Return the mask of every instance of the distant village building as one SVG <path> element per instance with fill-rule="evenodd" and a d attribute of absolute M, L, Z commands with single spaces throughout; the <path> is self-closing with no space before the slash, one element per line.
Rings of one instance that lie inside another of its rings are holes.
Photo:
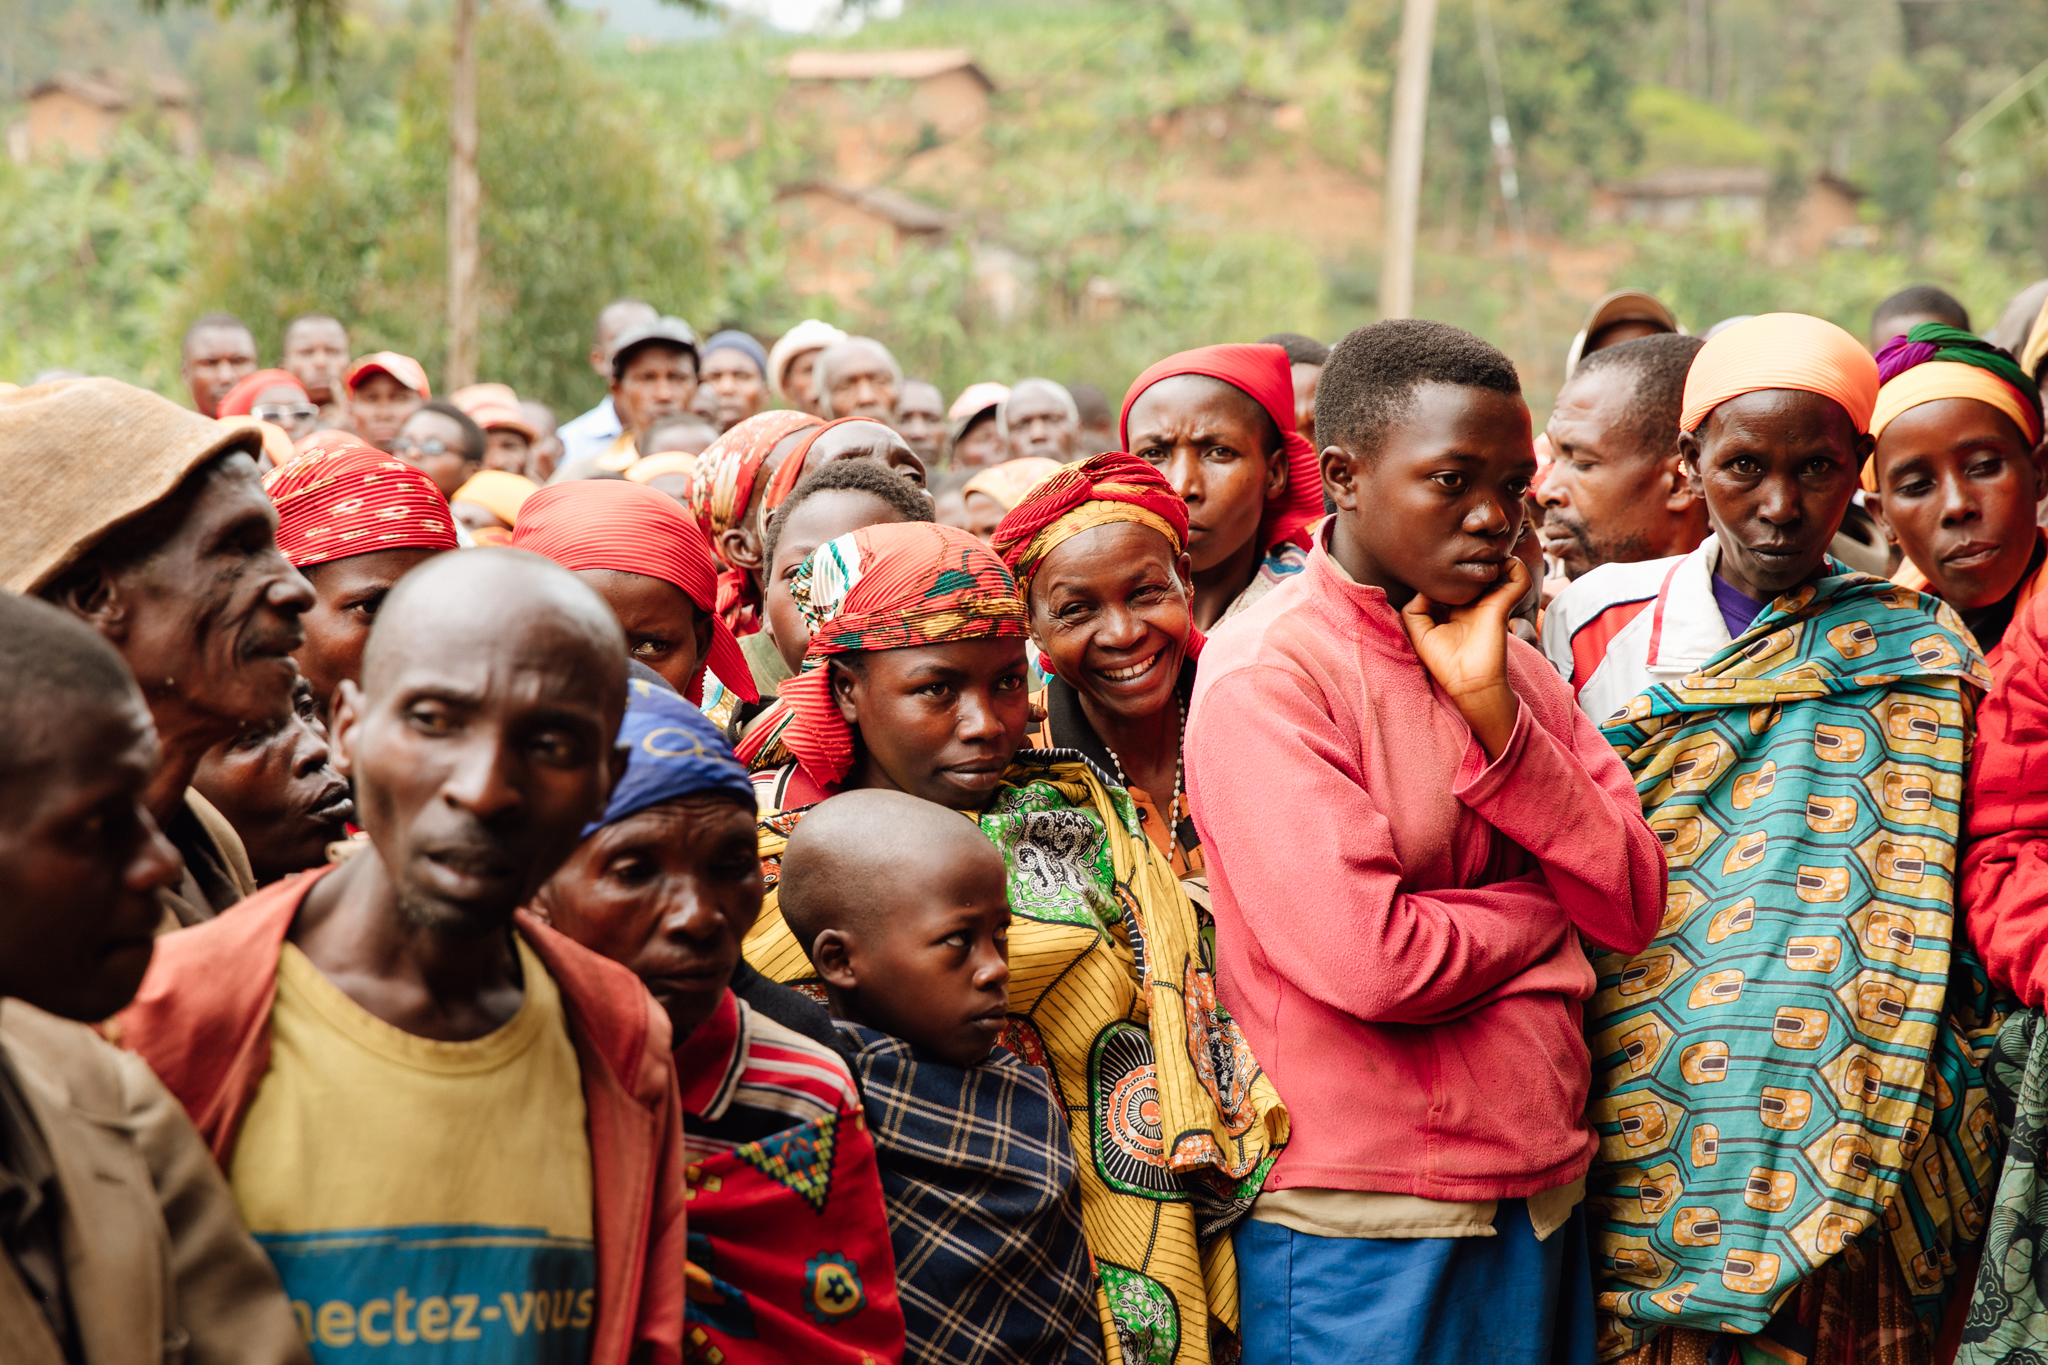
<path fill-rule="evenodd" d="M 789 186 L 778 195 L 778 217 L 786 239 L 791 243 L 787 279 L 799 295 L 828 295 L 849 309 L 857 305 L 861 292 L 873 283 L 877 263 L 893 260 L 901 247 L 912 242 L 934 244 L 943 240 L 954 226 L 953 216 L 892 189 L 854 187 L 827 181 Z"/>
<path fill-rule="evenodd" d="M 834 139 L 834 176 L 849 184 L 874 184 L 909 155 L 977 132 L 988 120 L 993 83 L 965 48 L 924 48 L 863 51 L 801 50 L 790 55 L 779 68 L 789 83 L 788 103 L 792 112 L 817 118 Z"/>
<path fill-rule="evenodd" d="M 191 87 L 177 76 L 157 73 L 135 80 L 100 72 L 86 74 L 59 72 L 34 85 L 28 92 L 28 117 L 7 129 L 8 152 L 18 162 L 49 155 L 96 156 L 103 154 L 122 123 L 137 112 L 151 109 L 168 125 L 175 147 L 186 156 L 198 155 L 201 143 Z"/>
<path fill-rule="evenodd" d="M 1774 177 L 1763 167 L 1724 168 L 1673 168 L 1631 179 L 1604 183 L 1595 188 L 1590 217 L 1595 226 L 1638 226 L 1660 230 L 1708 227 L 1766 226 Z M 1830 248 L 1866 248 L 1876 245 L 1877 229 L 1861 222 L 1858 206 L 1866 192 L 1840 177 L 1825 171 L 1816 174 L 1773 237 L 1774 255 L 1812 256 Z"/>

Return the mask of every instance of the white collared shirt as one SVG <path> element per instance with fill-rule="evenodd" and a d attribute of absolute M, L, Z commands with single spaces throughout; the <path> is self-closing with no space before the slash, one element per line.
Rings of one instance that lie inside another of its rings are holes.
<path fill-rule="evenodd" d="M 1574 582 L 1546 609 L 1542 629 L 1542 650 L 1574 690 L 1581 708 L 1598 724 L 1648 688 L 1692 673 L 1733 641 L 1711 586 L 1721 544 L 1712 535 L 1686 556 L 1599 566 Z"/>

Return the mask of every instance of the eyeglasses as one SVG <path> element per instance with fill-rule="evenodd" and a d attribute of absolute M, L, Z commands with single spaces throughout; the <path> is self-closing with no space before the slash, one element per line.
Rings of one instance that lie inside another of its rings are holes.
<path fill-rule="evenodd" d="M 430 458 L 450 452 L 453 448 L 438 438 L 431 437 L 421 440 L 400 437 L 391 443 L 389 453 L 405 458 L 416 455 L 423 458 Z"/>
<path fill-rule="evenodd" d="M 263 404 L 252 406 L 251 415 L 257 419 L 283 426 L 311 420 L 319 416 L 319 408 L 309 403 L 294 403 L 290 404 Z"/>

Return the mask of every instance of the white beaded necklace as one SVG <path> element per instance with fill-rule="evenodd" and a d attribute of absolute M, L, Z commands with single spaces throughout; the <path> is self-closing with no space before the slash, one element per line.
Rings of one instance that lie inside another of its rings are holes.
<path fill-rule="evenodd" d="M 1182 753 L 1185 733 L 1185 702 L 1176 694 L 1177 720 L 1174 788 L 1166 815 L 1169 836 L 1178 842 L 1178 827 L 1181 817 L 1181 804 L 1183 793 Z M 1118 784 L 1128 791 L 1131 787 L 1117 754 L 1105 743 L 1104 748 L 1111 758 Z"/>

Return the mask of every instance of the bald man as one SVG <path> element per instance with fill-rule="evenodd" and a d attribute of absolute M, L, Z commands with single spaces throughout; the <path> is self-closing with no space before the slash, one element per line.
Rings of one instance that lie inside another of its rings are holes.
<path fill-rule="evenodd" d="M 896 420 L 898 398 L 903 379 L 902 369 L 888 348 L 871 337 L 850 337 L 819 352 L 815 367 L 816 393 L 822 415 L 828 418 L 868 417 L 888 424 Z"/>
<path fill-rule="evenodd" d="M 468 1341 L 492 1361 L 677 1359 L 682 1319 L 684 1185 L 669 1022 L 629 970 L 582 948 L 519 910 L 573 850 L 624 766 L 614 740 L 625 708 L 625 638 L 605 601 L 564 569 L 523 551 L 485 549 L 434 559 L 399 582 L 379 614 L 365 653 L 362 683 L 343 682 L 334 712 L 334 763 L 354 783 L 369 847 L 342 864 L 269 887 L 230 916 L 167 940 L 119 1028 L 193 1115 L 227 1171 L 241 1212 L 324 1345 Z"/>

